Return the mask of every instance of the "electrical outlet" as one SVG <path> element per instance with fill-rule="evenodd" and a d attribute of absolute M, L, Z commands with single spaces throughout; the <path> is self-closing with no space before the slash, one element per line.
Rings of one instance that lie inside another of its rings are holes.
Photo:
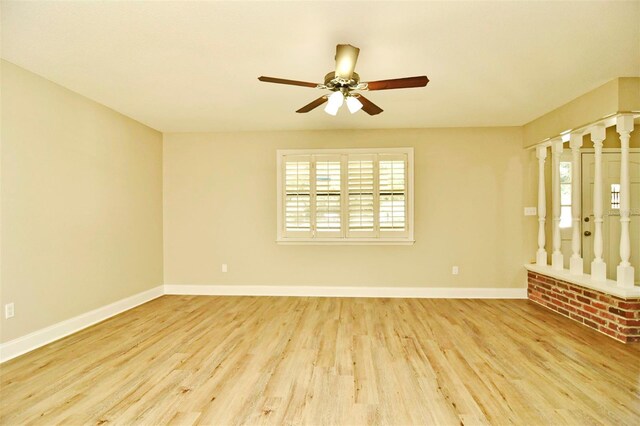
<path fill-rule="evenodd" d="M 14 304 L 13 302 L 5 305 L 5 319 L 8 319 L 14 317 Z"/>
<path fill-rule="evenodd" d="M 535 207 L 525 207 L 524 210 L 524 215 L 527 216 L 536 216 L 537 214 L 537 208 Z"/>
<path fill-rule="evenodd" d="M 457 266 L 453 266 L 452 269 L 452 274 L 454 275 L 458 275 L 459 273 L 459 267 Z"/>
<path fill-rule="evenodd" d="M 222 264 L 221 269 L 222 272 L 224 273 L 228 272 L 228 268 L 227 264 Z"/>

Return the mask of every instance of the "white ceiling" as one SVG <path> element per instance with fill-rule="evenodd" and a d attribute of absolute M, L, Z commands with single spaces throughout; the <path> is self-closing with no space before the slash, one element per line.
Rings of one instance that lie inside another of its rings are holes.
<path fill-rule="evenodd" d="M 640 76 L 640 2 L 349 2 L 150 2 L 52 2 L 2 1 L 2 57 L 159 130 L 169 132 L 351 128 L 400 128 L 521 125 L 618 76 Z M 293 112 L 320 95 L 317 89 L 257 82 L 260 75 L 319 82 L 332 68 L 337 43 L 349 43 L 362 48 L 356 70 L 364 81 L 428 74 L 431 81 L 426 88 L 371 92 L 366 96 L 386 111 L 374 118 L 361 112 L 351 116 L 344 107 L 336 117 L 327 116 L 320 108 L 304 115 Z"/>

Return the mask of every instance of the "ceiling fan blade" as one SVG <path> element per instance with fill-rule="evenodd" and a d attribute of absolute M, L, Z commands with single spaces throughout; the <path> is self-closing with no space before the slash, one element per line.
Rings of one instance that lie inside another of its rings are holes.
<path fill-rule="evenodd" d="M 296 111 L 298 113 L 306 113 L 316 108 L 326 102 L 327 102 L 327 97 L 328 96 L 324 95 L 315 100 Z"/>
<path fill-rule="evenodd" d="M 336 54 L 335 58 L 336 62 L 335 77 L 348 80 L 352 78 L 355 67 L 358 57 L 360 49 L 348 44 L 339 44 L 336 48 Z"/>
<path fill-rule="evenodd" d="M 367 83 L 368 87 L 368 90 L 379 90 L 396 89 L 407 88 L 422 87 L 426 86 L 429 80 L 426 76 L 417 76 L 415 77 L 411 77 L 370 82 Z"/>
<path fill-rule="evenodd" d="M 383 112 L 383 110 L 375 104 L 370 101 L 366 98 L 364 96 L 360 95 L 358 99 L 362 104 L 362 110 L 369 114 L 370 115 L 376 115 L 382 112 Z"/>
<path fill-rule="evenodd" d="M 276 78 L 272 77 L 261 76 L 257 78 L 259 81 L 266 82 L 281 84 L 309 87 L 315 88 L 319 85 L 315 83 L 292 80 Z"/>

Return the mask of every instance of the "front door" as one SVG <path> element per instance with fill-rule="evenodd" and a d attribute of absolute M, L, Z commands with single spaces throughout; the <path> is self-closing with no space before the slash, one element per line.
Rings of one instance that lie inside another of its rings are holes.
<path fill-rule="evenodd" d="M 603 157 L 603 258 L 607 265 L 607 278 L 616 280 L 616 267 L 620 262 L 619 248 L 620 236 L 619 194 L 620 176 L 620 153 L 604 152 Z M 591 263 L 594 257 L 593 250 L 594 221 L 593 210 L 593 190 L 595 158 L 594 153 L 582 153 L 582 247 L 585 273 L 590 273 Z M 631 152 L 630 159 L 631 221 L 630 225 L 631 257 L 630 261 L 635 270 L 635 283 L 640 284 L 640 152 Z"/>

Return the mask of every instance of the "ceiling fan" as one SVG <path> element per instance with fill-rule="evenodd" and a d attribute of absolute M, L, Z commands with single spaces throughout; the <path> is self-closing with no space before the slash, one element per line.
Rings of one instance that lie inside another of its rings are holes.
<path fill-rule="evenodd" d="M 430 80 L 425 76 L 421 76 L 366 82 L 361 82 L 358 74 L 354 71 L 360 49 L 348 44 L 339 44 L 336 48 L 336 70 L 326 74 L 323 84 L 262 76 L 257 79 L 263 82 L 267 82 L 315 88 L 325 90 L 331 90 L 332 94 L 321 96 L 295 112 L 300 113 L 307 113 L 328 101 L 325 112 L 335 116 L 345 101 L 350 112 L 354 113 L 361 109 L 370 115 L 376 115 L 382 112 L 382 109 L 359 93 L 353 93 L 357 91 L 369 91 L 421 87 L 425 87 Z"/>

